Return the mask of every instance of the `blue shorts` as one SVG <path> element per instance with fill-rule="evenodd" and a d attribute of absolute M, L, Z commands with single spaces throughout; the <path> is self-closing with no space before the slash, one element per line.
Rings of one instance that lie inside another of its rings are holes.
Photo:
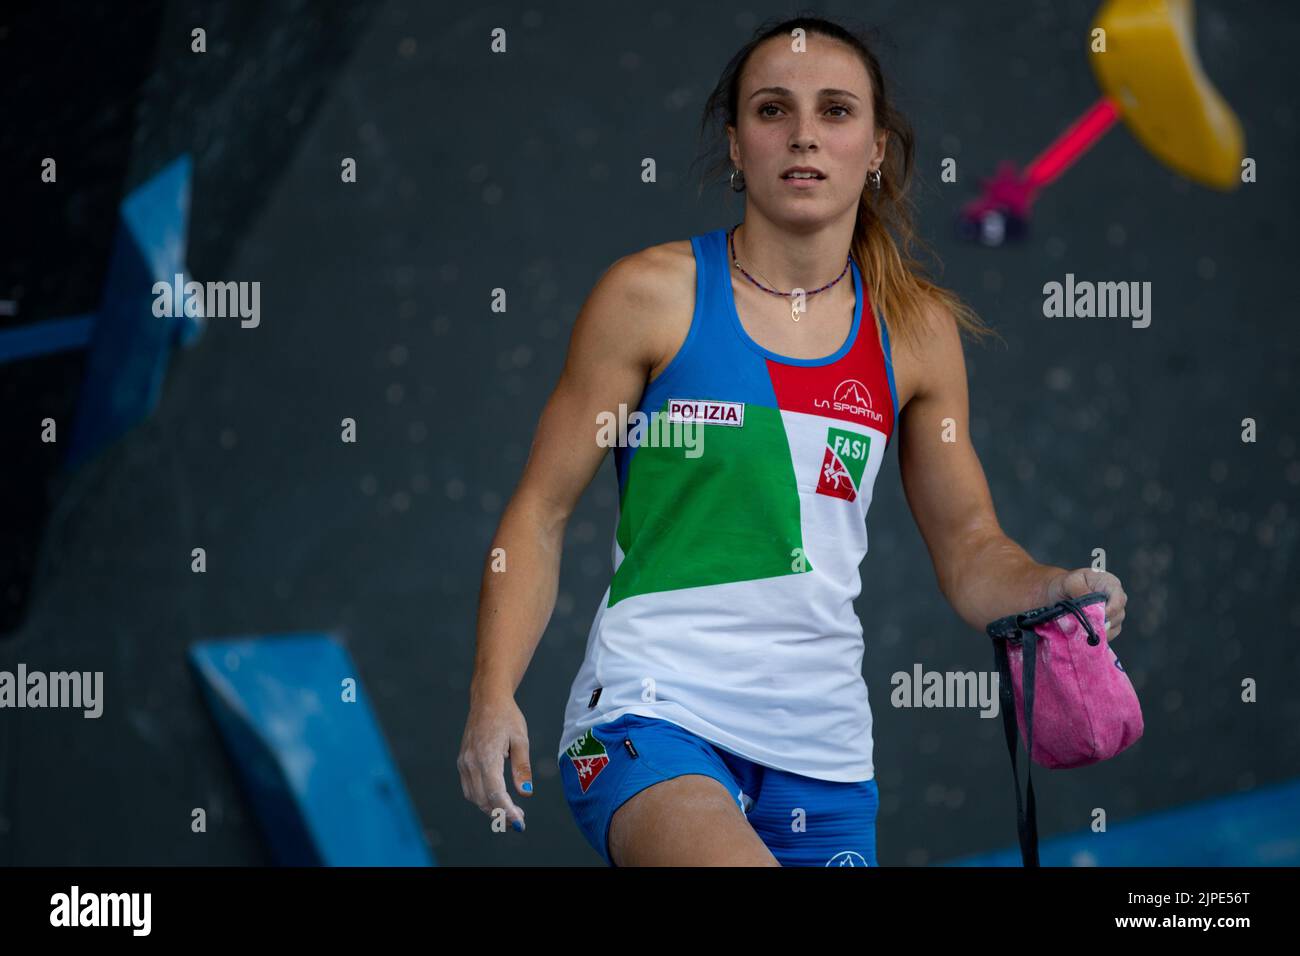
<path fill-rule="evenodd" d="M 879 799 L 876 781 L 840 782 L 820 780 L 760 765 L 712 744 L 675 723 L 630 713 L 594 726 L 560 758 L 560 770 L 566 799 L 584 837 L 610 866 L 615 865 L 608 853 L 608 827 L 616 810 L 637 793 L 657 783 L 685 774 L 703 774 L 719 780 L 736 801 L 747 820 L 782 866 L 876 866 L 875 827 Z"/>

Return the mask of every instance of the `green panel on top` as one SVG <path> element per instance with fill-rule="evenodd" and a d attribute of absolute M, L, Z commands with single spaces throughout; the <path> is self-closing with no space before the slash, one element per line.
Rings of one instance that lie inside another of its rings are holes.
<path fill-rule="evenodd" d="M 803 551 L 798 488 L 780 410 L 747 403 L 742 427 L 708 424 L 695 428 L 702 436 L 699 457 L 686 457 L 690 449 L 641 444 L 632 456 L 623 492 L 616 540 L 625 555 L 611 583 L 609 606 L 634 595 L 803 573 L 813 570 Z M 666 414 L 666 400 L 659 413 Z"/>

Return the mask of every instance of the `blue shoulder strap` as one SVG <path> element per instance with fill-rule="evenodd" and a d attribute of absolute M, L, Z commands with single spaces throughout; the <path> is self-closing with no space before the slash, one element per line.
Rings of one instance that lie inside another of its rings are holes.
<path fill-rule="evenodd" d="M 883 350 L 883 354 L 894 413 L 893 424 L 889 440 L 892 441 L 893 434 L 897 432 L 899 425 L 899 409 L 897 391 L 892 360 L 892 354 L 887 321 L 884 316 L 880 314 L 881 333 Z"/>

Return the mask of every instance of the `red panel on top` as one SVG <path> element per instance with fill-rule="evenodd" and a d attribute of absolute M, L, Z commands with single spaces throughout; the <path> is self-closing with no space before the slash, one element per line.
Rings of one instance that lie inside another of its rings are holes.
<path fill-rule="evenodd" d="M 767 367 L 779 409 L 824 416 L 869 426 L 890 437 L 893 427 L 893 404 L 873 310 L 868 299 L 863 309 L 857 337 L 849 351 L 836 362 L 815 366 L 790 365 L 767 359 Z"/>

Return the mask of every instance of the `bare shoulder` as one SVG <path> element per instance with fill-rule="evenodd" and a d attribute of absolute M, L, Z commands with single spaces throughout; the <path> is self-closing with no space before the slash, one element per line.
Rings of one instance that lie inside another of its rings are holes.
<path fill-rule="evenodd" d="M 951 348 L 954 343 L 959 343 L 960 337 L 957 320 L 952 310 L 938 295 L 927 293 L 921 296 L 918 309 L 915 313 L 915 333 L 911 335 L 898 335 L 899 343 L 894 349 L 917 363 L 926 363 L 934 360 L 939 352 Z"/>
<path fill-rule="evenodd" d="M 687 335 L 693 314 L 695 293 L 695 260 L 690 240 L 677 240 L 650 246 L 620 258 L 609 267 L 599 281 L 593 295 L 617 307 L 619 333 L 639 341 L 647 359 L 648 378 L 654 378 L 669 362 Z"/>
<path fill-rule="evenodd" d="M 916 315 L 914 335 L 891 334 L 894 368 L 900 408 L 913 398 L 934 391 L 939 386 L 952 384 L 957 377 L 965 386 L 964 363 L 959 326 L 952 310 L 938 295 L 926 294 Z"/>
<path fill-rule="evenodd" d="M 650 246 L 617 259 L 606 273 L 609 278 L 619 283 L 625 293 L 635 300 L 659 304 L 682 298 L 683 286 L 689 297 L 690 283 L 694 274 L 694 258 L 690 240 L 678 240 Z"/>

